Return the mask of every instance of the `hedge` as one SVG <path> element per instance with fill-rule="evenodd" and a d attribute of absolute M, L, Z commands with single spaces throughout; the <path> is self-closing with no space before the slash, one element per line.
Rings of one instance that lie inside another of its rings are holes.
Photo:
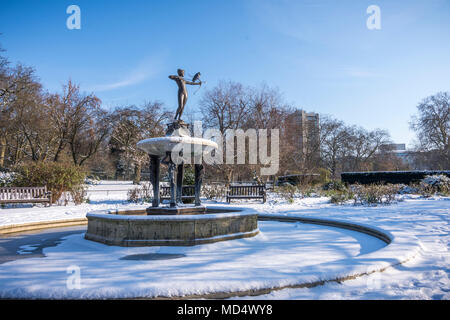
<path fill-rule="evenodd" d="M 360 183 L 361 184 L 387 183 L 396 184 L 409 184 L 418 182 L 423 179 L 427 176 L 432 175 L 445 175 L 450 178 L 450 170 L 438 171 L 430 171 L 394 171 L 372 172 L 345 172 L 341 174 L 341 181 L 350 184 Z"/>

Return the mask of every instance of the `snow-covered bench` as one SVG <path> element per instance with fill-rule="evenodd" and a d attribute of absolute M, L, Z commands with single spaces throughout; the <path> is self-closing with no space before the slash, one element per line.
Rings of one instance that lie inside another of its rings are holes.
<path fill-rule="evenodd" d="M 264 204 L 266 201 L 266 189 L 265 185 L 248 185 L 244 186 L 230 186 L 227 195 L 226 199 L 229 204 L 231 200 L 232 199 L 262 199 Z"/>
<path fill-rule="evenodd" d="M 50 206 L 52 202 L 52 193 L 46 189 L 45 185 L 44 187 L 0 187 L 0 204 L 13 203 L 48 203 Z"/>

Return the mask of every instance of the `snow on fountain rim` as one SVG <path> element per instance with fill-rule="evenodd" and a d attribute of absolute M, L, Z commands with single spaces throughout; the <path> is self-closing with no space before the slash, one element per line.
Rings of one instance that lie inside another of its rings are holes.
<path fill-rule="evenodd" d="M 98 211 L 92 211 L 86 214 L 86 218 L 92 217 L 93 218 L 99 218 L 113 220 L 147 220 L 191 220 L 214 219 L 220 219 L 237 217 L 258 215 L 257 213 L 251 212 L 240 212 L 226 213 L 212 214 L 204 213 L 206 214 L 184 215 L 125 215 L 115 214 L 116 210 L 100 210 Z"/>
<path fill-rule="evenodd" d="M 162 137 L 150 138 L 142 140 L 137 143 L 138 146 L 148 145 L 163 143 L 183 143 L 197 145 L 203 145 L 210 146 L 216 148 L 218 148 L 218 144 L 215 142 L 211 140 L 202 138 L 187 136 L 165 136 L 167 137 Z"/>

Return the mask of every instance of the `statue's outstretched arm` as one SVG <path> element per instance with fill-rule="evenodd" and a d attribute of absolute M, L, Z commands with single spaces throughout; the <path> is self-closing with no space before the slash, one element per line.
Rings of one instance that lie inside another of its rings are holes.
<path fill-rule="evenodd" d="M 185 83 L 191 85 L 200 85 L 203 83 L 201 81 L 197 82 L 194 82 L 185 80 Z"/>

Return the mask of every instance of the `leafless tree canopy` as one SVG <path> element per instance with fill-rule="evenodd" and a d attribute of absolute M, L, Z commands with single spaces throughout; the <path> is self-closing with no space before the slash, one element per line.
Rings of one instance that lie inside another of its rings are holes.
<path fill-rule="evenodd" d="M 136 147 L 138 141 L 148 138 L 162 136 L 165 131 L 164 123 L 170 119 L 171 115 L 163 109 L 163 105 L 158 102 L 147 102 L 143 107 L 139 108 L 135 106 L 119 107 L 114 110 L 112 118 L 113 129 L 109 139 L 109 146 L 113 160 L 116 168 L 120 168 L 125 172 L 129 172 L 133 169 L 134 182 L 139 184 L 140 180 L 141 167 L 147 162 L 148 156 Z"/>
<path fill-rule="evenodd" d="M 316 172 L 323 168 L 327 169 L 333 177 L 338 178 L 341 171 L 364 171 L 391 167 L 400 168 L 400 164 L 385 165 L 380 155 L 382 146 L 391 142 L 388 131 L 378 129 L 370 131 L 360 127 L 347 125 L 343 122 L 326 115 L 320 115 L 320 126 L 309 125 L 306 131 L 305 144 L 300 148 L 300 137 L 304 132 L 303 124 L 298 121 L 298 108 L 285 103 L 278 89 L 271 88 L 265 84 L 258 87 L 246 87 L 239 83 L 233 82 L 221 82 L 219 85 L 207 91 L 202 100 L 202 107 L 203 123 L 206 127 L 219 129 L 220 133 L 225 133 L 227 129 L 270 129 L 275 128 L 280 129 L 280 168 L 278 175 Z M 219 177 L 227 182 L 235 180 L 250 180 L 258 166 L 243 166 L 223 164 L 213 168 L 214 176 Z M 396 162 L 395 157 L 385 155 L 385 159 Z"/>
<path fill-rule="evenodd" d="M 419 143 L 417 150 L 423 157 L 428 158 L 428 161 L 434 163 L 434 167 L 439 167 L 439 169 L 450 169 L 450 92 L 440 92 L 432 96 L 425 98 L 417 107 L 419 113 L 411 118 L 410 127 L 416 132 Z"/>
<path fill-rule="evenodd" d="M 44 91 L 32 68 L 18 65 L 12 68 L 4 57 L 0 61 L 0 156 L 0 167 L 16 165 L 24 161 L 59 161 L 62 155 L 77 165 L 82 165 L 97 152 L 109 133 L 109 113 L 100 107 L 101 101 L 94 95 L 81 93 L 79 87 L 69 80 L 67 84 L 63 86 L 62 93 L 51 94 Z"/>
<path fill-rule="evenodd" d="M 165 124 L 173 117 L 160 101 L 148 102 L 140 106 L 121 106 L 108 111 L 104 109 L 99 98 L 93 93 L 81 92 L 80 87 L 69 79 L 57 93 L 45 91 L 32 68 L 19 64 L 13 66 L 3 55 L 0 47 L 0 168 L 11 167 L 26 161 L 42 161 L 69 162 L 81 166 L 86 166 L 93 171 L 105 173 L 105 177 L 132 178 L 139 183 L 141 170 L 148 165 L 147 156 L 136 148 L 136 143 L 141 139 L 165 135 Z M 280 137 L 278 175 L 321 172 L 326 171 L 335 179 L 344 171 L 395 170 L 408 169 L 408 165 L 384 147 L 391 143 L 388 131 L 379 129 L 371 130 L 349 125 L 328 115 L 307 114 L 298 107 L 285 102 L 280 91 L 265 84 L 254 87 L 231 81 L 221 81 L 216 86 L 206 90 L 200 102 L 200 107 L 204 129 L 213 128 L 225 136 L 230 129 L 238 130 L 260 129 L 279 129 Z M 417 107 L 419 113 L 411 119 L 411 128 L 417 132 L 419 143 L 416 154 L 416 165 L 428 169 L 448 169 L 450 162 L 450 94 L 442 92 L 424 99 Z M 261 164 L 226 164 L 224 153 L 224 163 L 213 165 L 206 172 L 210 179 L 228 182 L 239 180 L 252 180 L 261 167 Z M 245 159 L 250 160 L 249 143 L 246 139 Z M 238 155 L 234 151 L 235 163 Z"/>

